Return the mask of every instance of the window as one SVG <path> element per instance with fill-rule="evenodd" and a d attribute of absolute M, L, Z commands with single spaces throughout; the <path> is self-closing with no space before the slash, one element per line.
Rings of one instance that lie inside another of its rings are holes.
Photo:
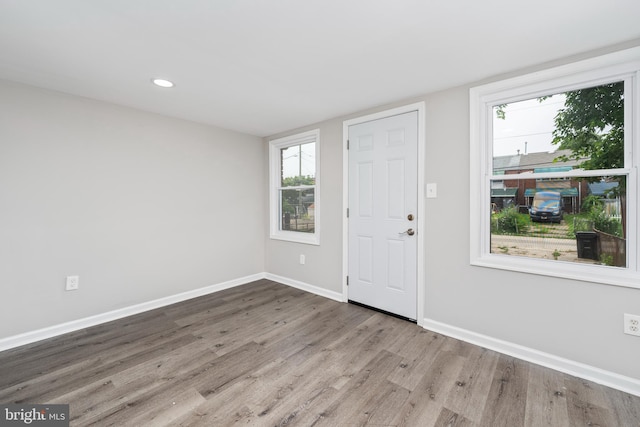
<path fill-rule="evenodd" d="M 319 160 L 319 129 L 270 141 L 270 237 L 274 239 L 286 240 L 300 243 L 319 244 Z"/>
<path fill-rule="evenodd" d="M 471 140 L 471 264 L 476 265 L 599 282 L 640 288 L 640 266 L 637 261 L 638 249 L 638 178 L 636 172 L 640 147 L 638 132 L 640 49 L 636 48 L 558 68 L 474 88 L 470 90 Z"/>

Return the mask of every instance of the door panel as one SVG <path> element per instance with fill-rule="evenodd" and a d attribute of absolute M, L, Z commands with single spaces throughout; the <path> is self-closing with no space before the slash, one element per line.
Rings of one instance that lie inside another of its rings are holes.
<path fill-rule="evenodd" d="M 404 291 L 405 288 L 404 283 L 405 280 L 404 275 L 404 270 L 405 258 L 404 254 L 405 250 L 405 246 L 404 242 L 396 240 L 387 240 L 388 265 L 387 269 L 388 273 L 388 280 L 387 278 L 388 287 L 400 291 Z"/>
<path fill-rule="evenodd" d="M 387 219 L 402 220 L 404 215 L 405 208 L 404 179 L 405 181 L 404 159 L 395 159 L 387 162 L 387 186 L 388 196 L 386 201 L 387 207 Z"/>
<path fill-rule="evenodd" d="M 361 217 L 373 217 L 373 166 L 372 162 L 363 162 L 358 164 L 358 181 L 359 185 L 358 210 Z"/>
<path fill-rule="evenodd" d="M 361 283 L 370 285 L 373 281 L 373 241 L 371 237 L 363 236 L 358 236 L 358 278 Z"/>
<path fill-rule="evenodd" d="M 417 148 L 418 112 L 412 112 L 349 126 L 349 254 L 349 299 L 415 320 L 417 308 L 417 239 L 415 234 L 411 235 L 406 231 L 412 229 L 417 232 Z M 413 220 L 408 219 L 409 214 L 413 214 Z"/>

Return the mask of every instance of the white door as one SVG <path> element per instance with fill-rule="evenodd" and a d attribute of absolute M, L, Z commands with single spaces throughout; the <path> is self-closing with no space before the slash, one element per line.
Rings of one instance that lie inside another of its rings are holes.
<path fill-rule="evenodd" d="M 416 111 L 350 126 L 348 131 L 349 149 L 349 177 L 348 296 L 349 300 L 373 307 L 411 319 L 416 321 L 417 303 L 417 218 L 418 196 L 417 192 L 418 142 L 418 113 Z"/>

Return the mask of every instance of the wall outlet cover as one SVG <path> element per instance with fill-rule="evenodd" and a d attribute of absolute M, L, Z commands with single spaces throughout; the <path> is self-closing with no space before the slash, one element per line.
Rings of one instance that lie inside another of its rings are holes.
<path fill-rule="evenodd" d="M 67 291 L 72 290 L 77 290 L 79 287 L 79 276 L 75 275 L 76 276 L 67 276 L 66 279 L 66 289 Z"/>
<path fill-rule="evenodd" d="M 629 335 L 640 336 L 640 315 L 633 315 L 625 313 L 624 316 L 624 333 Z"/>

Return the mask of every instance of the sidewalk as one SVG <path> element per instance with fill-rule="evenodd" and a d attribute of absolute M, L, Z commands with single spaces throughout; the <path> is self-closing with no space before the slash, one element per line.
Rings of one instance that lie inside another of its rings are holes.
<path fill-rule="evenodd" d="M 521 236 L 499 235 L 491 234 L 491 253 L 513 255 L 547 259 L 554 259 L 553 253 L 557 250 L 560 254 L 557 259 L 563 261 L 598 264 L 600 263 L 594 260 L 579 258 L 577 256 L 577 245 L 575 239 L 543 238 L 537 237 Z"/>

